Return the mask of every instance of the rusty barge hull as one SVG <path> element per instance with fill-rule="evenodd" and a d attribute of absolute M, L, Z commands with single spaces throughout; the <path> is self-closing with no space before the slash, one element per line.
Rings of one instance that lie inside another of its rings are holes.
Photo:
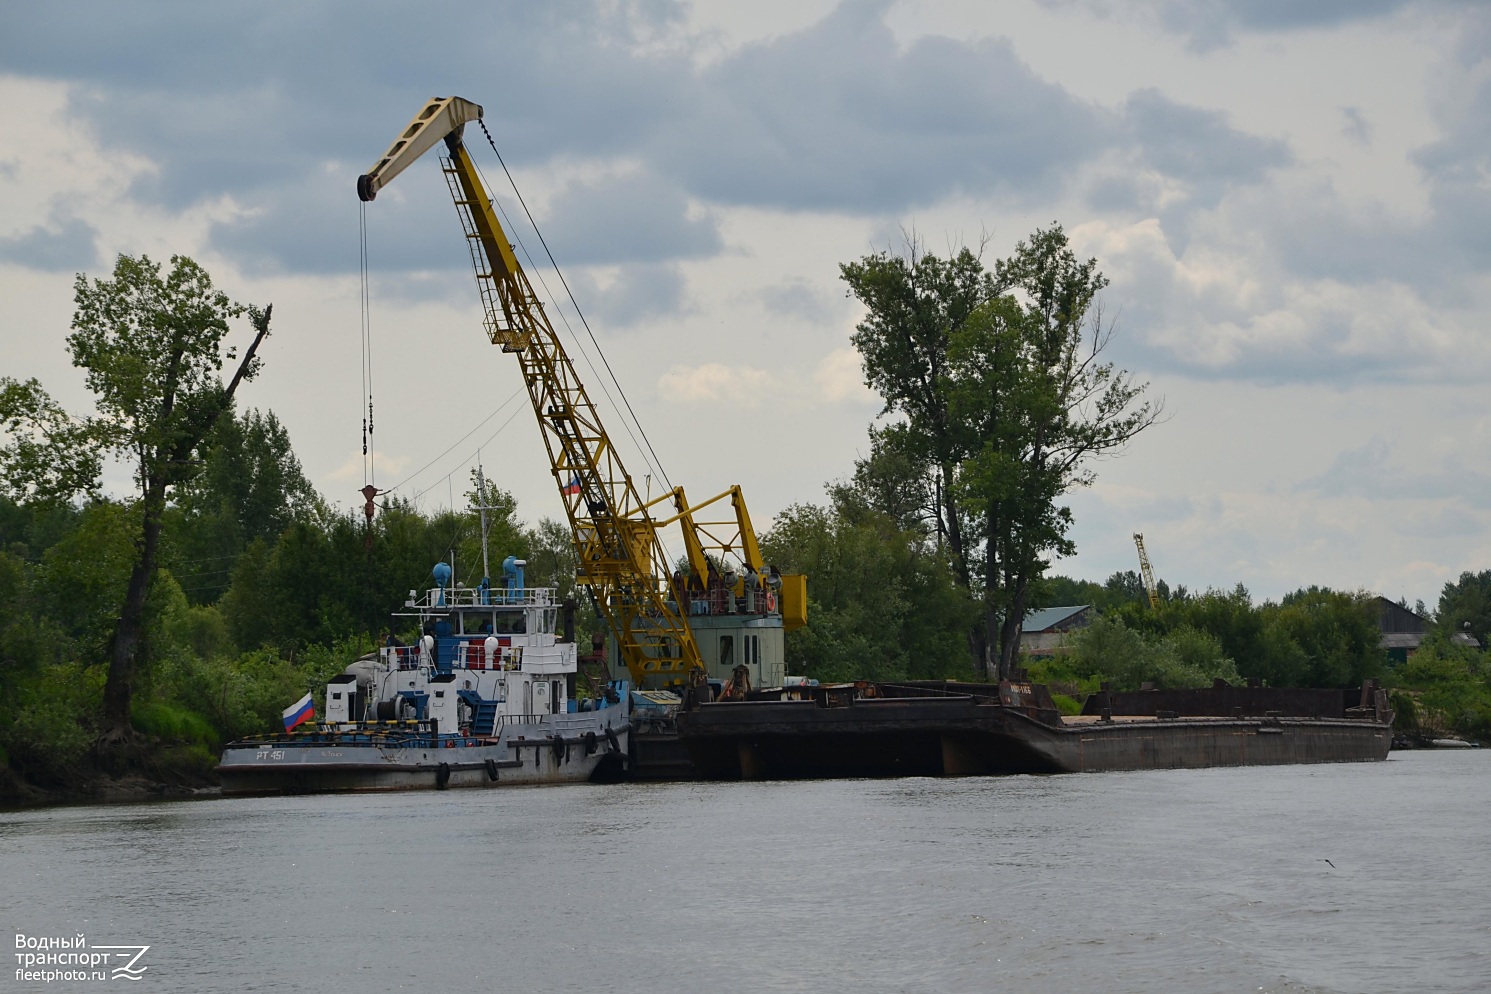
<path fill-rule="evenodd" d="M 1384 760 L 1391 743 L 1391 716 L 1320 717 L 1171 715 L 1060 718 L 1046 711 L 971 695 L 964 697 L 902 697 L 858 700 L 826 708 L 821 701 L 753 701 L 707 705 L 679 716 L 679 732 L 699 778 L 720 780 L 911 776 L 1040 774 Z"/>

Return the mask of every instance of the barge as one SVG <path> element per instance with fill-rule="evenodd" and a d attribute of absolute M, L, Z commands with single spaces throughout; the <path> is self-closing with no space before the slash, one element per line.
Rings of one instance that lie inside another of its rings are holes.
<path fill-rule="evenodd" d="M 770 699 L 700 704 L 677 715 L 678 733 L 699 778 L 716 780 L 913 776 L 1040 774 L 1383 760 L 1390 748 L 1392 718 L 1385 692 L 1370 682 L 1357 691 L 1218 686 L 1184 691 L 1102 692 L 1089 698 L 1081 715 L 1061 716 L 1045 686 L 1005 680 L 995 686 L 934 682 L 787 688 Z"/>

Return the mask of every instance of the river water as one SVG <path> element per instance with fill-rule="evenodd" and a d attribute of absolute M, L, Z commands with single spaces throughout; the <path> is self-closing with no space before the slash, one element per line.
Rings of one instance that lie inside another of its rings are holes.
<path fill-rule="evenodd" d="M 182 801 L 0 813 L 0 909 L 12 936 L 86 938 L 89 945 L 149 945 L 138 990 L 184 991 L 661 992 L 683 991 L 1400 992 L 1491 992 L 1491 751 L 1396 753 L 1386 763 L 999 778 L 548 787 L 352 796 Z M 7 966 L 0 991 L 100 989 L 119 982 L 15 979 Z"/>

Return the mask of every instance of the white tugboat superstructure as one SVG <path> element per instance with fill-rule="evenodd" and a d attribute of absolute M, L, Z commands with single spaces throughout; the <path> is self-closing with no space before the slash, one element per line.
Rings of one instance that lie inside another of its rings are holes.
<path fill-rule="evenodd" d="M 391 643 L 353 664 L 326 685 L 322 720 L 312 727 L 231 742 L 218 768 L 225 794 L 302 793 L 480 786 L 620 779 L 624 773 L 630 726 L 626 681 L 605 681 L 589 695 L 578 694 L 579 658 L 571 634 L 555 631 L 562 609 L 554 588 L 524 586 L 523 561 L 507 558 L 502 586 L 450 587 L 451 567 L 440 562 L 432 572 L 437 584 L 422 593 L 412 590 L 401 616 L 416 621 L 421 636 L 412 645 Z"/>

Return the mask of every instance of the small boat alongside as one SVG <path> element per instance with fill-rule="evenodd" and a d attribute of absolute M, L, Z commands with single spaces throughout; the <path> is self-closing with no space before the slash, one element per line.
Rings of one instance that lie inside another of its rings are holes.
<path fill-rule="evenodd" d="M 451 568 L 442 562 L 432 571 L 437 585 L 420 595 L 413 590 L 400 617 L 416 620 L 421 635 L 413 645 L 390 644 L 354 663 L 326 684 L 322 719 L 285 732 L 249 737 L 228 744 L 217 769 L 225 795 L 371 791 L 620 780 L 625 776 L 631 730 L 629 685 L 582 674 L 568 614 L 562 634 L 555 627 L 567 607 L 556 602 L 556 589 L 524 587 L 522 561 L 508 557 L 503 587 L 450 588 Z"/>

